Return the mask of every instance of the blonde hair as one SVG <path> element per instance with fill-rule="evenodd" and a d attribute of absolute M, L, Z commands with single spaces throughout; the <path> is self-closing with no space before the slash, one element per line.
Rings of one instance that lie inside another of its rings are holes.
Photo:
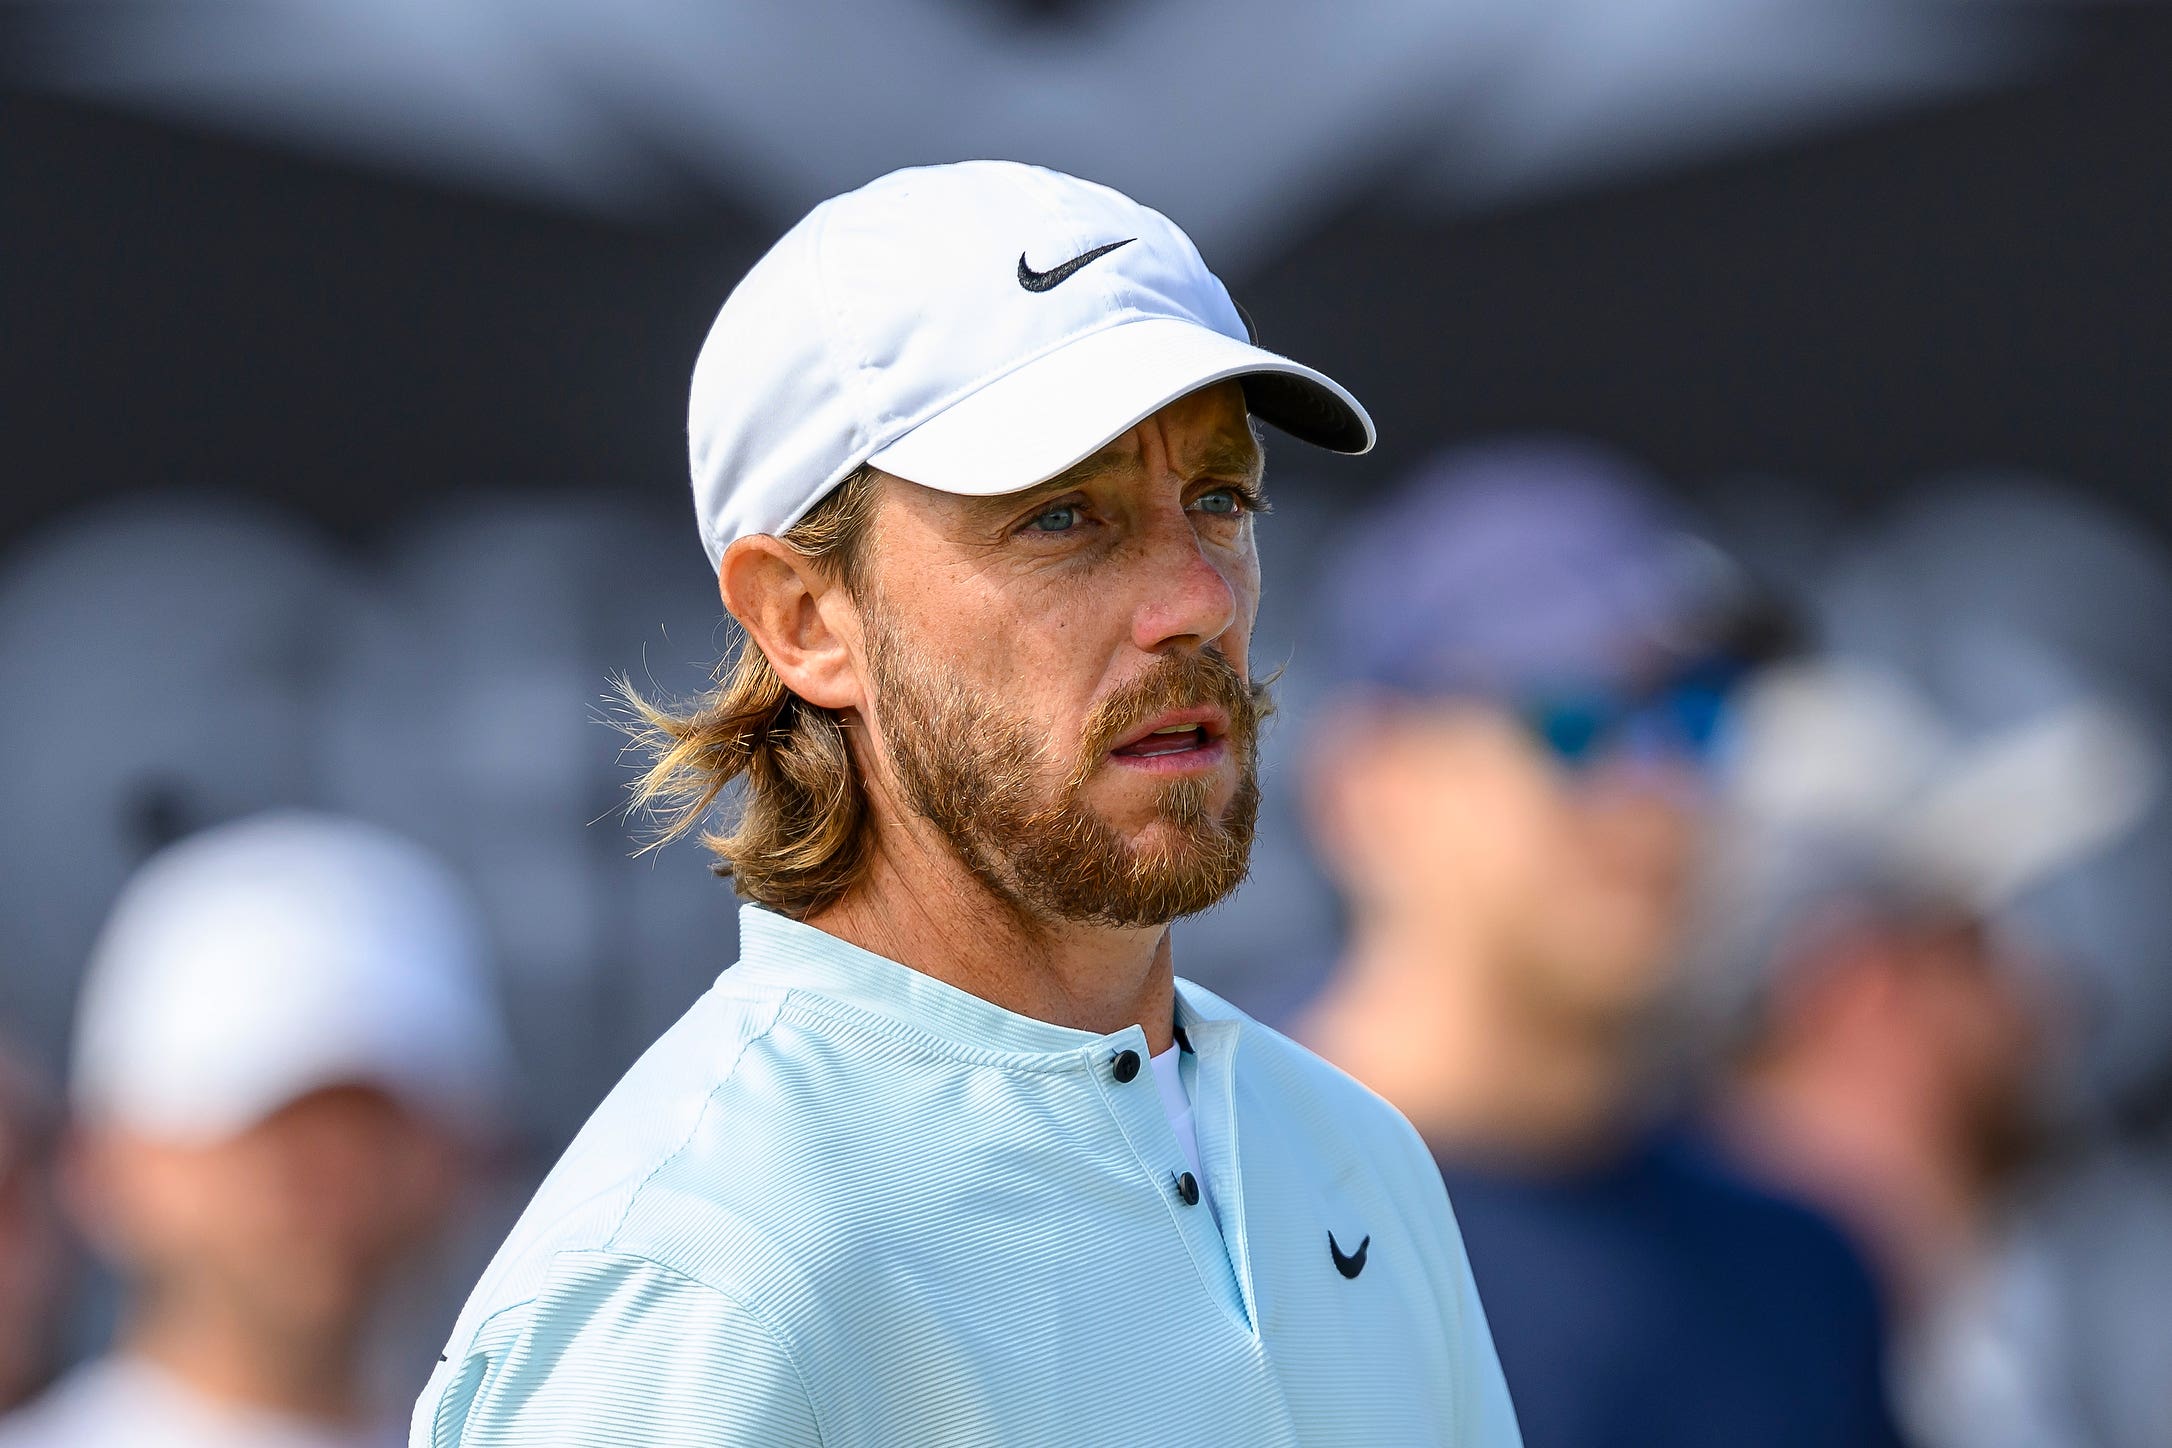
<path fill-rule="evenodd" d="M 629 814 L 644 812 L 652 823 L 643 853 L 695 832 L 742 896 L 794 918 L 805 918 L 841 898 L 863 870 L 869 847 L 867 800 L 837 711 L 807 703 L 789 690 L 752 638 L 742 635 L 737 654 L 718 665 L 713 688 L 688 701 L 655 701 L 641 695 L 624 676 L 613 680 L 619 726 L 650 762 L 630 787 Z M 859 597 L 864 561 L 879 492 L 873 470 L 863 467 L 850 475 L 779 539 Z M 734 781 L 742 781 L 737 817 L 728 826 L 701 828 L 711 808 Z"/>

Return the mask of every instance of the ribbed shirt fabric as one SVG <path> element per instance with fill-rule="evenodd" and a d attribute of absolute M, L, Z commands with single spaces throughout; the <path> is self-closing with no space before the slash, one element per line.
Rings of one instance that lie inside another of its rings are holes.
<path fill-rule="evenodd" d="M 545 1181 L 463 1310 L 412 1418 L 411 1448 L 585 1445 L 1357 1444 L 1521 1448 L 1513 1414 L 1439 1172 L 1406 1121 L 1348 1077 L 1189 982 L 1178 982 L 1177 1021 L 1194 1049 L 1189 1084 L 1198 1149 L 1222 1216 L 1181 1189 L 1186 1160 L 1165 1113 L 1138 1026 L 1101 1036 L 1023 1017 L 809 927 L 751 906 L 742 913 L 742 957 L 616 1086 Z"/>

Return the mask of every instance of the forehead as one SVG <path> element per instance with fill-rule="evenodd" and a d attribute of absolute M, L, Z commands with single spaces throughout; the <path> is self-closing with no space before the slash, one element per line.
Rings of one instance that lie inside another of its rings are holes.
<path fill-rule="evenodd" d="M 1044 487 L 1072 486 L 1112 474 L 1136 471 L 1141 465 L 1147 431 L 1159 432 L 1171 466 L 1178 472 L 1191 475 L 1211 473 L 1257 478 L 1263 464 L 1263 453 L 1251 428 L 1241 389 L 1234 381 L 1212 385 L 1177 399 L 1085 459 L 1039 486 Z"/>
<path fill-rule="evenodd" d="M 1148 433 L 1157 434 L 1169 470 L 1187 481 L 1204 478 L 1257 482 L 1263 471 L 1264 453 L 1251 428 L 1241 389 L 1233 382 L 1214 385 L 1179 398 L 1088 457 L 1039 484 L 1013 492 L 981 496 L 948 493 L 885 474 L 883 480 L 885 504 L 902 504 L 918 524 L 942 532 L 961 529 L 972 538 L 1012 517 L 1019 508 L 1093 485 L 1116 486 L 1144 478 Z"/>

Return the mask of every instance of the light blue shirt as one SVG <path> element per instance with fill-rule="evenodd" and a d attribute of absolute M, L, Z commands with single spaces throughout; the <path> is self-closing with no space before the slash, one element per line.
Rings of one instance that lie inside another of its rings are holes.
<path fill-rule="evenodd" d="M 1343 1444 L 1519 1448 L 1519 1432 L 1436 1166 L 1411 1128 L 1385 1101 L 1194 984 L 1177 983 L 1197 1144 L 1222 1220 L 1182 1188 L 1186 1159 L 1166 1117 L 1138 1026 L 1100 1036 L 1020 1016 L 809 927 L 751 906 L 742 913 L 742 956 L 607 1097 L 546 1180 L 471 1297 L 413 1415 L 411 1448 L 594 1444 L 656 1445 Z"/>

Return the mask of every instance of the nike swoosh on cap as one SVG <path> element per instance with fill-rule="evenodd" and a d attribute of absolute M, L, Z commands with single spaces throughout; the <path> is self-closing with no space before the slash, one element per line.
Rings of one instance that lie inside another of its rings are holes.
<path fill-rule="evenodd" d="M 1047 271 L 1036 271 L 1029 266 L 1025 254 L 1021 253 L 1018 264 L 1017 280 L 1022 288 L 1030 292 L 1045 292 L 1060 284 L 1090 262 L 1137 239 L 1127 238 L 1088 251 Z"/>

